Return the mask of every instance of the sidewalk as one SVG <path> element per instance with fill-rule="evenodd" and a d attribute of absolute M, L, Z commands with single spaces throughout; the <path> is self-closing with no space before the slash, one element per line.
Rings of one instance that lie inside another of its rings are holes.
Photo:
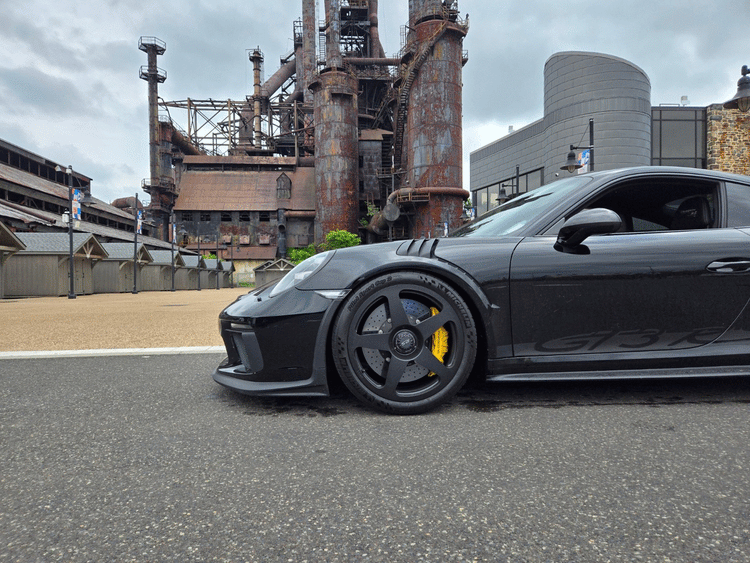
<path fill-rule="evenodd" d="M 71 299 L 64 297 L 53 297 L 0 300 L 0 352 L 79 350 L 117 350 L 139 348 L 223 347 L 218 328 L 218 314 L 239 296 L 249 292 L 248 288 L 225 288 L 198 291 L 152 292 L 86 295 Z"/>

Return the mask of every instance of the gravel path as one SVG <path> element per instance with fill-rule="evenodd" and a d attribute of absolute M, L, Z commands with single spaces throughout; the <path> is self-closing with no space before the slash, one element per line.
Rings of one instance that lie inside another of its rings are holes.
<path fill-rule="evenodd" d="M 224 288 L 219 290 L 126 293 L 118 294 L 100 294 L 80 296 L 73 300 L 66 297 L 54 297 L 0 300 L 0 351 L 80 350 L 97 349 L 178 347 L 189 346 L 222 346 L 218 330 L 217 318 L 221 310 L 241 295 L 248 292 L 247 288 Z"/>

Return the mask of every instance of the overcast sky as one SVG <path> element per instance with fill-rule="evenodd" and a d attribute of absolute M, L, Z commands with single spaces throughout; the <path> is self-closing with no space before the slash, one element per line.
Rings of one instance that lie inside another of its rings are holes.
<path fill-rule="evenodd" d="M 139 192 L 141 180 L 148 175 L 147 83 L 139 78 L 139 67 L 146 64 L 146 54 L 136 48 L 140 36 L 156 36 L 168 44 L 157 65 L 168 73 L 167 81 L 160 85 L 160 96 L 166 100 L 202 99 L 241 100 L 252 91 L 252 70 L 245 51 L 259 45 L 265 56 L 265 77 L 269 77 L 279 66 L 279 59 L 292 51 L 293 21 L 301 18 L 301 0 L 209 0 L 179 2 L 127 0 L 29 0 L 22 2 L 0 1 L 0 138 L 92 177 L 92 195 L 107 201 Z M 691 105 L 702 106 L 726 101 L 734 95 L 742 64 L 750 64 L 748 33 L 749 0 L 650 0 L 567 2 L 544 0 L 458 0 L 462 17 L 469 13 L 470 29 L 463 46 L 470 54 L 463 76 L 465 179 L 468 175 L 468 153 L 506 134 L 510 125 L 517 129 L 543 117 L 543 70 L 546 59 L 559 51 L 590 51 L 621 57 L 642 68 L 652 81 L 652 105 L 677 104 L 686 95 Z M 380 0 L 380 35 L 388 56 L 400 49 L 400 28 L 407 22 L 408 0 Z M 316 16 L 323 20 L 321 0 Z"/>

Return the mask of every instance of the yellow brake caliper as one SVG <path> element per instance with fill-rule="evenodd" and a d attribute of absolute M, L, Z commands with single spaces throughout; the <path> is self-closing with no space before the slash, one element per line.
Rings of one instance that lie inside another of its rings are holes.
<path fill-rule="evenodd" d="M 444 363 L 444 358 L 448 350 L 448 332 L 444 327 L 440 327 L 432 336 L 432 341 L 431 350 L 434 356 L 442 363 Z M 436 316 L 439 312 L 437 308 L 432 307 L 431 310 L 432 316 Z M 430 377 L 435 375 L 435 373 L 431 371 L 428 375 Z"/>

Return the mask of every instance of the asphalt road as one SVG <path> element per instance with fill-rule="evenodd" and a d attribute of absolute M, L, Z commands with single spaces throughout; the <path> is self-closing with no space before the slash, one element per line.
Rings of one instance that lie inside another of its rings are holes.
<path fill-rule="evenodd" d="M 511 384 L 466 391 L 438 411 L 417 417 L 390 417 L 366 410 L 345 394 L 329 399 L 256 399 L 239 396 L 216 385 L 209 375 L 221 356 L 214 354 L 0 360 L 0 562 L 66 561 L 269 561 L 273 562 L 424 561 L 560 562 L 571 561 L 747 562 L 750 557 L 750 385 L 746 379 L 610 383 Z"/>

